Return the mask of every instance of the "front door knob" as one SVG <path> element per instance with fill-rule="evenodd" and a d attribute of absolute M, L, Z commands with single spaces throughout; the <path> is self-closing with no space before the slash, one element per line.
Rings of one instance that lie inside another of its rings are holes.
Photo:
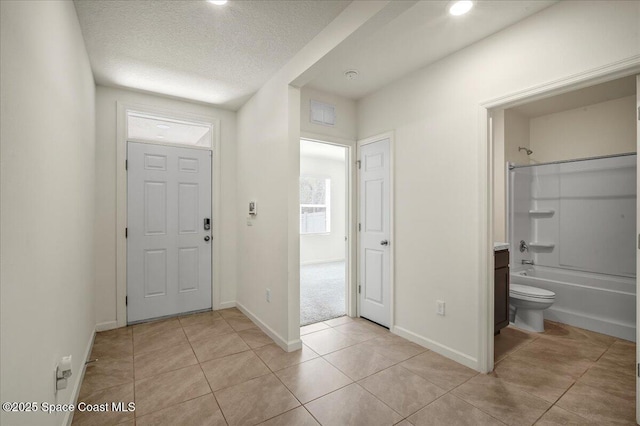
<path fill-rule="evenodd" d="M 210 240 L 210 236 L 208 235 L 204 237 L 204 241 L 207 242 L 211 241 Z"/>
<path fill-rule="evenodd" d="M 384 246 L 390 245 L 389 244 L 388 240 L 382 240 L 380 244 Z"/>

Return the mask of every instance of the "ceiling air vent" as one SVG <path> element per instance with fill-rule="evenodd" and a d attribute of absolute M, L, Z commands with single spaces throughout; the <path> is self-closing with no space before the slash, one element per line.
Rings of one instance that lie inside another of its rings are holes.
<path fill-rule="evenodd" d="M 335 106 L 314 100 L 310 100 L 310 121 L 315 124 L 330 126 L 335 126 L 336 118 L 335 110 Z"/>

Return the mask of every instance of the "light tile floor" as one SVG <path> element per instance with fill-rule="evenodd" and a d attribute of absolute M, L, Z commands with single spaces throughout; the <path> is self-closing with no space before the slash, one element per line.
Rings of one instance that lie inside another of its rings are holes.
<path fill-rule="evenodd" d="M 88 366 L 78 400 L 93 403 L 120 401 L 137 403 L 133 413 L 103 412 L 99 413 L 75 412 L 73 425 L 302 425 L 486 425 L 635 424 L 635 344 L 572 327 L 548 322 L 545 334 L 532 334 L 508 327 L 495 339 L 496 368 L 492 374 L 483 375 L 397 336 L 365 320 L 343 317 L 301 328 L 303 350 L 285 353 L 238 310 L 234 308 L 154 322 L 100 333 L 96 337 L 91 357 L 100 359 Z"/>

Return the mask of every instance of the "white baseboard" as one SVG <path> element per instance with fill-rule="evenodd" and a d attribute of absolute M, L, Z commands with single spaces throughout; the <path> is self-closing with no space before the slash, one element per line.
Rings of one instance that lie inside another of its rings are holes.
<path fill-rule="evenodd" d="M 117 321 L 108 321 L 106 322 L 98 323 L 95 328 L 95 331 L 98 332 L 105 331 L 117 328 L 119 327 Z"/>
<path fill-rule="evenodd" d="M 226 309 L 236 307 L 236 302 L 234 301 L 229 301 L 225 302 L 220 302 L 217 309 Z"/>
<path fill-rule="evenodd" d="M 481 371 L 477 359 L 451 348 L 398 326 L 394 326 L 392 332 L 404 338 L 429 349 L 437 353 L 475 370 L 477 371 Z"/>
<path fill-rule="evenodd" d="M 75 385 L 72 394 L 72 398 L 70 402 L 77 406 L 79 394 L 84 377 L 86 369 L 86 362 L 89 361 L 96 334 L 97 326 L 89 340 L 88 346 L 85 351 L 85 355 L 83 360 L 81 360 L 82 366 L 80 370 L 79 376 L 80 376 Z M 63 422 L 64 425 L 71 426 L 73 418 L 74 411 L 68 411 Z"/>
<path fill-rule="evenodd" d="M 300 265 L 302 266 L 313 265 L 327 263 L 342 262 L 346 260 L 345 258 L 341 258 L 339 259 L 330 259 L 320 260 L 301 262 Z"/>
<path fill-rule="evenodd" d="M 299 339 L 292 341 L 287 341 L 281 336 L 258 318 L 250 311 L 240 303 L 236 302 L 236 307 L 246 315 L 250 319 L 277 344 L 284 350 L 288 352 L 291 352 L 302 348 L 302 341 Z"/>

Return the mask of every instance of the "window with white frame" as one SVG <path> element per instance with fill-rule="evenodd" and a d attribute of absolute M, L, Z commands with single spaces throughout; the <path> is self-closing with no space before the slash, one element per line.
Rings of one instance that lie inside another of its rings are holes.
<path fill-rule="evenodd" d="M 330 193 L 331 179 L 322 177 L 300 177 L 300 234 L 318 234 L 329 233 L 331 228 L 330 213 Z"/>

